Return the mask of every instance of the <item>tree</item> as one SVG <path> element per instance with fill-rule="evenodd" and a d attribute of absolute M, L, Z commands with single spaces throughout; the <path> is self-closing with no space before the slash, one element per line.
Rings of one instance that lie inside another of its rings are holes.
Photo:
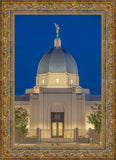
<path fill-rule="evenodd" d="M 87 116 L 88 118 L 88 123 L 90 123 L 94 125 L 95 131 L 99 134 L 100 134 L 102 122 L 101 108 L 101 104 L 95 104 L 94 108 L 92 105 L 91 107 L 93 111 L 94 112 L 89 115 L 91 116 Z"/>
<path fill-rule="evenodd" d="M 22 135 L 28 132 L 27 126 L 28 124 L 29 116 L 26 109 L 21 108 L 23 107 L 19 107 L 15 109 L 15 125 L 16 129 L 20 130 L 21 134 Z"/>

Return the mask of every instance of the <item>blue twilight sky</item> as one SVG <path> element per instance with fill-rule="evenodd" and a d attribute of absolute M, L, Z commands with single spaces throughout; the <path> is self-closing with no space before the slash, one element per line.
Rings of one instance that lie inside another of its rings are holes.
<path fill-rule="evenodd" d="M 43 55 L 50 49 L 54 47 L 54 40 L 56 36 L 56 29 L 53 23 L 59 24 L 60 28 L 59 35 L 61 39 L 61 44 L 62 48 L 66 49 L 74 58 L 77 64 L 79 76 L 79 83 L 82 88 L 86 88 L 90 89 L 90 94 L 101 94 L 101 15 L 16 15 L 15 18 L 15 94 L 25 94 L 25 89 L 34 87 L 36 83 L 36 75 L 39 62 Z"/>

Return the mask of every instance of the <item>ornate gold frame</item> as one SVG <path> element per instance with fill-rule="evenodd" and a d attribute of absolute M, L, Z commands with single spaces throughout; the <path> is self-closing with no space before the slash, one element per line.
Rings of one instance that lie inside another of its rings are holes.
<path fill-rule="evenodd" d="M 2 157 L 5 158 L 55 158 L 53 157 L 60 158 L 113 158 L 114 156 L 114 2 L 71 2 L 3 2 L 2 5 Z M 24 145 L 15 146 L 13 137 L 14 137 L 13 125 L 14 101 L 14 63 L 15 65 L 14 58 L 14 48 L 15 44 L 14 33 L 14 23 L 16 14 L 100 14 L 102 18 L 102 116 L 102 122 L 103 127 L 102 128 L 102 146 L 98 147 L 79 146 L 75 147 L 71 146 L 57 147 L 47 148 L 46 145 L 43 149 L 41 146 L 37 145 L 30 146 Z"/>

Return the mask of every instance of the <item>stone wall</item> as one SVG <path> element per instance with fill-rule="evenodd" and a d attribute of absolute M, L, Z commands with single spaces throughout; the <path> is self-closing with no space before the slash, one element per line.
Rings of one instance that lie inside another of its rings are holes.
<path fill-rule="evenodd" d="M 95 133 L 95 130 L 90 128 L 89 131 L 89 137 L 92 138 L 92 143 L 99 143 L 100 141 L 100 133 L 99 135 L 96 131 Z"/>
<path fill-rule="evenodd" d="M 20 131 L 16 129 L 15 132 L 15 143 L 18 144 L 16 143 L 21 144 L 30 144 L 37 143 L 37 141 L 38 141 L 36 136 L 34 137 L 27 137 L 27 134 L 21 135 Z"/>
<path fill-rule="evenodd" d="M 85 136 L 81 136 L 80 137 L 79 132 L 82 131 L 77 128 L 75 130 L 75 141 L 81 143 L 92 143 L 96 144 L 100 143 L 100 135 L 96 132 L 95 131 L 95 130 L 90 128 L 88 131 L 90 131 L 87 133 L 90 133 Z"/>
<path fill-rule="evenodd" d="M 19 130 L 15 129 L 15 143 L 24 143 L 25 142 L 26 134 L 22 135 L 21 134 Z"/>
<path fill-rule="evenodd" d="M 81 143 L 90 143 L 90 138 L 88 137 L 89 138 L 85 137 L 78 137 L 78 142 Z"/>

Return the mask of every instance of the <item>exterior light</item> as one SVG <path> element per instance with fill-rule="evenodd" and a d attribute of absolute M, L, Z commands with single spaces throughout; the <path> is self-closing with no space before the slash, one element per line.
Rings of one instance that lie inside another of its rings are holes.
<path fill-rule="evenodd" d="M 43 85 L 44 83 L 44 78 L 42 81 Z"/>
<path fill-rule="evenodd" d="M 56 81 L 57 85 L 59 83 L 59 79 L 57 77 Z"/>
<path fill-rule="evenodd" d="M 71 78 L 71 83 L 72 85 L 73 81 Z"/>

